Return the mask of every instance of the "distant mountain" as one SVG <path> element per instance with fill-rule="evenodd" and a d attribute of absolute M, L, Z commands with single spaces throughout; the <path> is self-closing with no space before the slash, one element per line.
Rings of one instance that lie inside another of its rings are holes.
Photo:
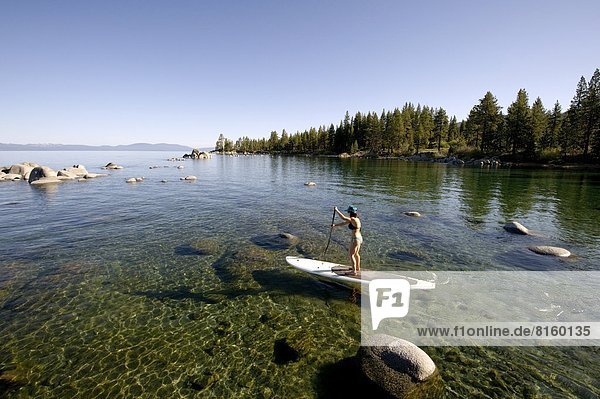
<path fill-rule="evenodd" d="M 80 145 L 46 144 L 12 144 L 0 143 L 0 151 L 179 151 L 190 151 L 192 147 L 175 144 L 160 143 L 156 144 L 142 143 L 138 143 L 126 145 L 120 145 L 112 146 L 104 145 L 100 146 Z"/>

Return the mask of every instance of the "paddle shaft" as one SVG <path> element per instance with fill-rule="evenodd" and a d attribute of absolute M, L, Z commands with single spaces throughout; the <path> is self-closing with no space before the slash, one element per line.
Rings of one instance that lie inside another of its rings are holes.
<path fill-rule="evenodd" d="M 334 208 L 333 214 L 332 217 L 331 226 L 328 241 L 325 249 L 323 253 L 324 256 L 329 246 L 333 229 L 333 226 L 335 218 L 336 213 Z"/>

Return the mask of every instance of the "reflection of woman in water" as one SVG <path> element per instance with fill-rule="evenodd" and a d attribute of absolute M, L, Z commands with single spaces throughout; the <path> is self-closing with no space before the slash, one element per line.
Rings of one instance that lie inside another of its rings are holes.
<path fill-rule="evenodd" d="M 361 233 L 361 222 L 358 216 L 356 207 L 350 205 L 347 210 L 349 216 L 344 215 L 336 206 L 334 210 L 344 222 L 332 225 L 332 227 L 347 225 L 351 231 L 352 236 L 349 250 L 349 254 L 353 270 L 353 274 L 356 275 L 360 272 L 360 256 L 359 252 L 363 239 Z"/>

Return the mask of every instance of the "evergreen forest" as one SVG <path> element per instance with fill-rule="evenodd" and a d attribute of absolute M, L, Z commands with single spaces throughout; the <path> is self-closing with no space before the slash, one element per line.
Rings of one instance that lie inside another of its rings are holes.
<path fill-rule="evenodd" d="M 488 92 L 473 106 L 465 120 L 458 121 L 455 116 L 449 116 L 443 107 L 436 108 L 408 102 L 401 107 L 388 111 L 351 114 L 347 112 L 337 125 L 312 127 L 304 131 L 290 134 L 284 130 L 280 133 L 273 130 L 268 138 L 256 139 L 241 137 L 235 143 L 220 134 L 215 150 L 242 153 L 275 153 L 329 155 L 346 153 L 353 155 L 380 157 L 404 156 L 428 152 L 438 156 L 453 155 L 465 158 L 490 157 L 494 156 L 509 160 L 541 162 L 563 161 L 592 163 L 600 161 L 600 72 L 597 68 L 588 81 L 582 75 L 575 89 L 574 97 L 566 110 L 557 102 L 547 108 L 538 96 L 531 104 L 527 91 L 523 89 L 519 90 L 514 101 L 507 107 L 505 113 L 492 92 Z"/>

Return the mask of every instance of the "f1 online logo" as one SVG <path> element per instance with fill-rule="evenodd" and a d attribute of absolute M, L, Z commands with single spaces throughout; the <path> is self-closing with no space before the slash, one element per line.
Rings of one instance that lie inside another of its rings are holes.
<path fill-rule="evenodd" d="M 369 282 L 369 295 L 371 314 L 371 318 L 373 330 L 377 330 L 381 321 L 386 318 L 401 318 L 407 315 L 409 309 L 410 289 L 410 284 L 407 280 L 401 279 L 376 279 Z"/>

